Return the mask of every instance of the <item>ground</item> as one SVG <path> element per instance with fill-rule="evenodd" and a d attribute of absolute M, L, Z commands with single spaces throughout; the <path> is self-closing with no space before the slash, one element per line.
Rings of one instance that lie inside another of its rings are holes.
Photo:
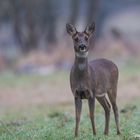
<path fill-rule="evenodd" d="M 74 140 L 74 134 L 75 118 L 74 110 L 73 97 L 69 85 L 69 72 L 65 71 L 58 71 L 53 74 L 45 76 L 37 75 L 20 75 L 14 74 L 10 72 L 6 72 L 0 75 L 0 139 L 3 140 L 39 140 L 37 139 L 44 140 L 60 140 Z M 103 136 L 104 120 L 104 114 L 103 110 L 100 105 L 96 101 L 96 109 L 95 114 L 96 118 L 97 136 L 93 138 L 96 140 L 102 139 L 106 139 L 110 140 L 114 139 L 119 140 L 138 139 L 140 132 L 140 118 L 139 120 L 140 112 L 139 102 L 140 92 L 139 94 L 140 86 L 140 77 L 139 72 L 140 66 L 132 63 L 125 65 L 119 65 L 120 72 L 118 90 L 118 95 L 117 102 L 120 110 L 121 126 L 122 136 L 116 136 L 116 132 L 114 120 L 112 111 L 111 115 L 110 134 L 108 137 Z M 93 139 L 90 121 L 89 119 L 88 112 L 87 102 L 84 101 L 83 109 L 80 127 L 80 135 L 77 140 Z"/>

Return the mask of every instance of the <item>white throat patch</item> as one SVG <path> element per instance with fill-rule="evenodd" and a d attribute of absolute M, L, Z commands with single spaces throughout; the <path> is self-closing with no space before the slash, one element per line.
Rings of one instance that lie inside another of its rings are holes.
<path fill-rule="evenodd" d="M 77 57 L 82 58 L 86 58 L 88 56 L 88 52 L 86 52 L 82 54 L 75 52 L 77 53 L 75 53 Z"/>
<path fill-rule="evenodd" d="M 85 63 L 80 63 L 79 65 L 78 63 L 78 68 L 82 71 L 85 69 L 86 65 Z"/>

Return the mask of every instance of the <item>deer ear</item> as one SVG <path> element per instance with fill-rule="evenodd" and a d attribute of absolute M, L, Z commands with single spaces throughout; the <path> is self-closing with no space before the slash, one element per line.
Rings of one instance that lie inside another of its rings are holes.
<path fill-rule="evenodd" d="M 77 32 L 75 27 L 71 24 L 66 24 L 66 29 L 68 34 L 72 36 Z"/>
<path fill-rule="evenodd" d="M 86 27 L 85 31 L 84 32 L 90 36 L 94 31 L 95 29 L 95 23 L 93 21 L 93 23 Z"/>

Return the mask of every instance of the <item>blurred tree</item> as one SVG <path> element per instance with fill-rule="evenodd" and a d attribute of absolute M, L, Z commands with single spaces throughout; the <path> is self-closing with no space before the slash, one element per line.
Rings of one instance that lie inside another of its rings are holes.
<path fill-rule="evenodd" d="M 10 0 L 9 2 L 11 3 L 12 9 L 12 18 L 14 26 L 14 34 L 16 38 L 16 40 L 21 46 L 23 50 L 24 48 L 24 43 L 22 35 L 21 26 L 22 26 L 21 21 L 20 11 L 21 9 L 20 10 L 21 5 L 19 1 L 15 0 Z"/>
<path fill-rule="evenodd" d="M 88 24 L 92 22 L 97 20 L 97 13 L 99 6 L 99 1 L 101 0 L 88 0 L 87 14 L 86 19 L 86 23 L 88 23 Z"/>
<path fill-rule="evenodd" d="M 54 45 L 47 45 L 50 44 L 57 43 L 57 38 L 60 34 L 56 33 L 58 27 L 63 27 L 64 22 L 69 13 L 68 9 L 70 8 L 70 14 L 69 21 L 75 25 L 78 20 L 82 17 L 83 23 L 84 23 L 88 24 L 95 20 L 96 24 L 96 37 L 101 37 L 102 29 L 104 25 L 104 21 L 110 16 L 110 14 L 114 13 L 120 10 L 123 10 L 129 6 L 139 5 L 139 0 L 123 0 L 125 1 L 119 0 L 105 0 L 107 1 L 101 0 L 67 0 L 69 1 L 61 0 L 62 1 L 54 0 L 0 0 L 0 23 L 4 23 L 5 25 L 5 26 L 9 26 L 10 24 L 10 28 L 13 27 L 14 33 L 14 35 L 22 51 L 26 53 L 33 49 L 34 49 L 38 48 L 40 41 L 41 40 L 45 40 L 46 45 L 43 45 L 47 48 L 50 46 L 52 47 Z M 60 17 L 59 14 L 64 15 Z M 12 24 L 14 26 L 11 26 L 11 22 Z M 5 23 L 9 23 L 7 25 Z M 59 25 L 57 24 L 62 23 Z"/>
<path fill-rule="evenodd" d="M 9 9 L 10 6 L 8 0 L 0 0 L 0 22 L 7 21 L 9 17 L 9 12 L 7 11 L 11 9 Z"/>
<path fill-rule="evenodd" d="M 37 47 L 37 36 L 35 30 L 35 23 L 33 15 L 35 10 L 34 8 L 36 3 L 37 2 L 32 0 L 24 1 L 14 0 L 10 0 L 11 4 L 13 8 L 13 16 L 14 26 L 14 30 L 15 36 L 17 40 L 20 45 L 23 52 L 26 53 L 33 49 L 36 49 Z"/>
<path fill-rule="evenodd" d="M 38 40 L 37 36 L 36 27 L 35 17 L 34 16 L 36 12 L 36 4 L 37 0 L 30 0 L 26 1 L 24 0 L 24 2 L 26 10 L 26 14 L 25 19 L 27 31 L 26 35 L 25 44 L 25 52 L 28 51 L 32 50 L 37 48 L 37 44 Z"/>
<path fill-rule="evenodd" d="M 79 8 L 80 2 L 80 0 L 71 0 L 71 6 L 70 4 L 71 8 L 70 6 L 71 13 L 70 18 L 70 22 L 75 25 L 77 21 L 78 17 Z"/>
<path fill-rule="evenodd" d="M 45 15 L 44 19 L 45 17 L 45 21 L 46 37 L 47 43 L 51 44 L 56 43 L 57 40 L 56 35 L 56 31 L 57 17 L 58 17 L 56 12 L 56 8 L 57 8 L 55 5 L 55 1 L 57 4 L 57 1 L 53 0 L 48 0 L 46 1 L 45 2 Z"/>

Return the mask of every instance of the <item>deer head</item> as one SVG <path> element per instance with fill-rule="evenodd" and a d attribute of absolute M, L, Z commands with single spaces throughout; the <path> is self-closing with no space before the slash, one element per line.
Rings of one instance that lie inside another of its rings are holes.
<path fill-rule="evenodd" d="M 93 23 L 91 24 L 85 28 L 86 29 L 82 32 L 78 32 L 75 27 L 71 24 L 66 24 L 66 29 L 69 35 L 71 35 L 73 40 L 74 46 L 74 48 L 76 56 L 81 57 L 86 57 L 88 55 L 89 45 L 89 39 L 92 33 L 94 32 L 95 28 L 95 24 Z"/>

